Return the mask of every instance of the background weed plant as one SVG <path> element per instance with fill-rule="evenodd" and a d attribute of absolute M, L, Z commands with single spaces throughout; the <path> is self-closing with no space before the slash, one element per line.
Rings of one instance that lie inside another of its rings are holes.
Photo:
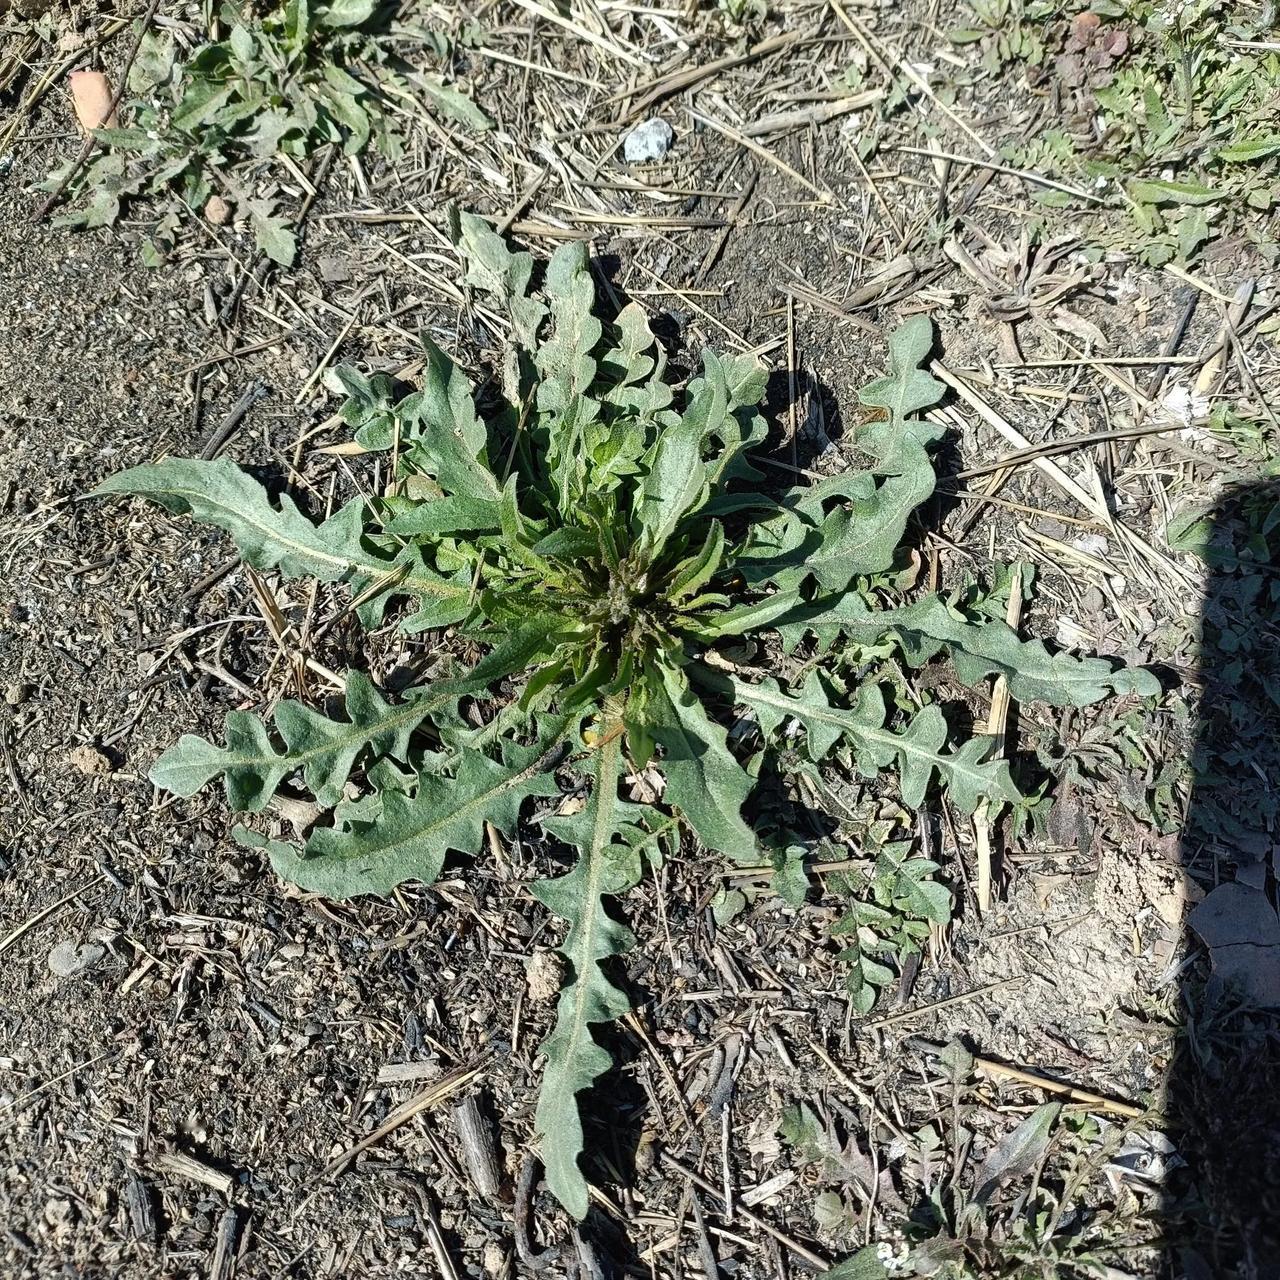
<path fill-rule="evenodd" d="M 492 122 L 468 97 L 437 75 L 411 68 L 392 56 L 392 39 L 406 36 L 444 53 L 447 42 L 393 23 L 377 0 L 289 0 L 262 9 L 223 3 L 211 30 L 226 34 L 190 48 L 169 30 L 145 33 L 128 79 L 127 126 L 96 130 L 102 148 L 72 183 L 79 205 L 58 219 L 64 225 L 99 227 L 115 223 L 125 202 L 135 197 L 178 197 L 143 246 L 144 263 L 153 266 L 162 261 L 185 211 L 201 211 L 211 195 L 234 196 L 261 252 L 277 263 L 290 266 L 296 253 L 295 232 L 271 195 L 248 195 L 260 170 L 276 181 L 327 145 L 354 156 L 373 144 L 388 161 L 398 157 L 401 142 L 386 105 L 391 98 L 413 99 L 415 89 L 437 110 L 468 129 L 485 130 Z M 64 171 L 52 173 L 46 188 L 57 189 Z"/>
<path fill-rule="evenodd" d="M 1124 206 L 1127 218 L 1094 225 L 1098 246 L 1131 250 L 1148 265 L 1190 259 L 1213 237 L 1242 230 L 1274 260 L 1276 239 L 1258 215 L 1274 208 L 1280 189 L 1280 133 L 1275 120 L 1275 100 L 1280 87 L 1280 53 L 1274 48 L 1270 7 L 1244 9 L 1214 0 L 1099 0 L 1064 18 L 1062 8 L 1012 0 L 968 0 L 968 16 L 949 33 L 955 43 L 977 47 L 982 74 L 995 77 L 1009 64 L 1022 64 L 1029 81 L 1062 99 L 1061 121 L 1004 150 L 1008 161 L 1079 184 Z M 1070 203 L 1063 192 L 1045 189 L 1036 198 L 1050 206 Z"/>

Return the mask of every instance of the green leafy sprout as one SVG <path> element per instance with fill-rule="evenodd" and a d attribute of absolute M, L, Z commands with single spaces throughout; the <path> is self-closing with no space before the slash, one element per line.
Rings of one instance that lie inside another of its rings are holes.
<path fill-rule="evenodd" d="M 182 205 L 198 211 L 214 193 L 234 193 L 262 254 L 284 266 L 293 263 L 297 238 L 287 218 L 276 212 L 274 199 L 244 196 L 234 170 L 304 160 L 325 145 L 340 146 L 347 155 L 361 153 L 373 141 L 388 160 L 399 155 L 399 141 L 384 107 L 389 96 L 410 100 L 416 88 L 434 108 L 476 131 L 489 128 L 492 122 L 465 95 L 437 75 L 401 67 L 389 58 L 388 39 L 393 35 L 411 36 L 438 46 L 430 34 L 388 25 L 378 0 L 290 0 L 259 12 L 228 2 L 221 5 L 216 23 L 226 37 L 199 46 L 185 58 L 172 31 L 144 33 L 128 81 L 127 127 L 103 127 L 94 132 L 102 148 L 73 182 L 80 204 L 58 218 L 60 225 L 96 227 L 114 224 L 127 200 L 176 193 Z M 179 215 L 170 212 L 160 220 L 142 252 L 146 265 L 159 265 L 180 223 Z M 50 176 L 45 188 L 54 190 L 63 178 L 61 171 Z"/>
<path fill-rule="evenodd" d="M 830 889 L 847 894 L 850 906 L 831 929 L 832 937 L 846 941 L 838 958 L 846 964 L 845 986 L 855 1012 L 866 1015 L 875 1003 L 879 990 L 892 981 L 896 974 L 882 961 L 889 957 L 901 964 L 908 956 L 921 953 L 933 925 L 945 926 L 951 919 L 951 892 L 932 877 L 941 869 L 935 861 L 910 857 L 913 841 L 885 839 L 894 824 L 884 821 L 874 825 L 882 830 L 867 833 L 879 845 L 873 865 L 865 871 L 838 873 Z"/>
<path fill-rule="evenodd" d="M 232 809 L 260 811 L 287 780 L 299 779 L 325 810 L 301 848 L 251 834 L 286 881 L 334 898 L 387 893 L 406 880 L 435 881 L 449 853 L 479 853 L 488 823 L 510 835 L 523 815 L 578 854 L 569 874 L 535 883 L 533 894 L 568 926 L 562 949 L 568 962 L 535 1119 L 550 1189 L 576 1218 L 588 1210 L 579 1097 L 612 1063 L 592 1028 L 623 1015 L 629 1000 L 605 968 L 634 941 L 603 903 L 634 886 L 676 819 L 705 849 L 740 863 L 757 863 L 762 847 L 746 816 L 754 779 L 728 744 L 735 706 L 754 717 L 766 741 L 802 732 L 814 763 L 843 747 L 864 776 L 897 766 L 906 804 L 919 805 L 936 778 L 964 811 L 1019 800 L 1009 766 L 979 737 L 952 748 L 944 713 L 934 705 L 900 716 L 873 681 L 847 691 L 815 665 L 805 680 L 754 679 L 716 651 L 774 631 L 791 647 L 812 633 L 826 646 L 891 639 L 915 663 L 946 648 L 964 680 L 1004 673 L 1015 696 L 1079 706 L 1119 692 L 1154 693 L 1153 677 L 1024 642 L 1002 622 L 969 622 L 936 597 L 898 609 L 880 609 L 865 583 L 898 563 L 908 518 L 935 488 L 928 448 L 941 430 L 919 416 L 943 391 L 922 367 L 934 340 L 930 320 L 916 316 L 891 336 L 891 371 L 861 394 L 886 415 L 859 436 L 870 466 L 769 497 L 750 456 L 765 441 L 764 371 L 752 357 L 707 354 L 678 404 L 661 351 L 637 303 L 602 321 L 584 246 L 558 249 L 535 292 L 533 257 L 511 249 L 483 220 L 463 213 L 453 224 L 470 283 L 511 320 L 500 408 L 482 419 L 464 373 L 429 340 L 422 390 L 398 398 L 390 378 L 344 370 L 345 418 L 365 451 L 390 451 L 394 481 L 381 497 L 356 498 L 317 525 L 286 494 L 277 500 L 229 461 L 164 460 L 110 477 L 94 493 L 141 495 L 226 530 L 254 569 L 349 584 L 360 620 L 378 626 L 394 603 L 405 633 L 451 628 L 482 656 L 475 664 L 389 698 L 358 670 L 345 677 L 345 717 L 330 718 L 294 700 L 279 701 L 267 722 L 242 710 L 227 714 L 223 745 L 186 735 L 153 766 L 155 784 L 186 797 L 220 776 Z M 661 805 L 621 797 L 623 777 L 652 763 L 665 782 Z M 572 816 L 559 815 L 566 789 L 587 796 Z M 479 728 L 464 712 L 497 706 Z"/>

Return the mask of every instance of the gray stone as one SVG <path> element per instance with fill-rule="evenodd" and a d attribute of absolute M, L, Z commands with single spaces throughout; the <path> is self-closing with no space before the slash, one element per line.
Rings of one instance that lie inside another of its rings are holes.
<path fill-rule="evenodd" d="M 51 971 L 60 978 L 68 978 L 78 976 L 92 969 L 104 958 L 106 951 L 104 947 L 96 943 L 78 944 L 68 939 L 58 943 L 49 953 L 48 964 Z"/>
<path fill-rule="evenodd" d="M 1212 970 L 1212 983 L 1234 989 L 1252 1005 L 1261 1008 L 1280 1008 L 1280 919 L 1263 892 L 1244 883 L 1228 882 L 1215 887 L 1189 915 L 1188 923 L 1209 948 Z"/>
<path fill-rule="evenodd" d="M 674 140 L 674 133 L 667 121 L 654 117 L 636 126 L 626 137 L 623 145 L 624 157 L 627 162 L 633 164 L 650 162 L 662 159 L 670 149 Z"/>
<path fill-rule="evenodd" d="M 341 257 L 333 256 L 323 256 L 318 259 L 318 267 L 322 280 L 327 283 L 334 284 L 346 283 L 353 279 L 353 272 L 350 263 Z"/>

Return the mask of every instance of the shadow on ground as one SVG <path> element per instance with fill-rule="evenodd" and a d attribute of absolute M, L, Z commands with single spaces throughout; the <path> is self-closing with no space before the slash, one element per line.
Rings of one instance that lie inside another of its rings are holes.
<path fill-rule="evenodd" d="M 1168 1111 L 1174 1144 L 1186 1167 L 1171 1174 L 1166 1207 L 1170 1226 L 1169 1275 L 1190 1280 L 1280 1276 L 1280 921 L 1276 909 L 1276 868 L 1272 865 L 1280 814 L 1280 482 L 1233 487 L 1209 510 L 1172 531 L 1175 541 L 1201 555 L 1210 566 L 1203 608 L 1197 680 L 1201 683 L 1192 802 L 1182 841 L 1183 866 L 1205 894 L 1190 913 L 1190 926 L 1209 951 L 1209 972 L 1198 966 L 1183 972 L 1181 1033 L 1169 1084 Z"/>

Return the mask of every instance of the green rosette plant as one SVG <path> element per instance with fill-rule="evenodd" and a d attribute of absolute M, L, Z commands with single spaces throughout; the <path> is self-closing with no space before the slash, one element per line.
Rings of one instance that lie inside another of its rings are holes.
<path fill-rule="evenodd" d="M 737 709 L 754 718 L 766 745 L 785 732 L 817 763 L 840 748 L 864 776 L 897 768 L 905 804 L 918 805 L 936 784 L 964 811 L 1020 800 L 1008 765 L 981 736 L 956 745 L 936 704 L 902 715 L 874 680 L 848 688 L 820 658 L 845 646 L 894 646 L 914 665 L 945 649 L 963 680 L 1006 675 L 1015 697 L 1071 706 L 1157 687 L 1149 674 L 1048 650 L 997 622 L 969 620 L 939 597 L 884 609 L 868 583 L 897 565 L 908 519 L 935 488 L 929 449 L 940 429 L 919 416 L 944 390 L 922 367 L 934 339 L 929 320 L 916 316 L 891 336 L 891 371 L 861 393 L 885 414 L 857 437 L 868 467 L 770 496 L 750 458 L 767 434 L 759 409 L 766 373 L 752 357 L 710 354 L 680 397 L 665 376 L 665 359 L 638 304 L 600 319 L 585 247 L 574 243 L 554 253 L 535 292 L 533 257 L 513 250 L 479 218 L 462 214 L 455 227 L 467 277 L 511 322 L 500 409 L 481 418 L 465 374 L 430 341 L 421 390 L 399 398 L 390 378 L 342 369 L 346 419 L 363 449 L 389 452 L 394 479 L 382 497 L 356 498 L 319 524 L 227 461 L 164 460 L 108 478 L 96 495 L 141 495 L 227 531 L 254 569 L 348 584 L 363 623 L 379 626 L 394 605 L 404 632 L 449 629 L 482 656 L 471 667 L 389 697 L 357 670 L 345 677 L 345 715 L 334 719 L 295 700 L 278 701 L 268 722 L 244 711 L 228 713 L 222 745 L 185 735 L 151 770 L 156 785 L 187 797 L 220 776 L 232 809 L 260 811 L 283 784 L 299 781 L 324 809 L 302 847 L 258 837 L 278 874 L 304 889 L 339 899 L 437 879 L 449 853 L 478 854 L 489 822 L 504 834 L 539 815 L 543 829 L 578 855 L 569 873 L 533 884 L 533 894 L 568 926 L 561 950 L 568 961 L 535 1119 L 549 1187 L 575 1218 L 587 1213 L 580 1097 L 612 1064 L 595 1030 L 628 1011 L 629 999 L 606 968 L 634 939 L 604 904 L 634 886 L 676 822 L 706 850 L 745 865 L 771 858 L 748 819 L 754 779 L 727 739 Z M 716 651 L 774 631 L 775 653 L 812 639 L 818 657 L 801 682 L 756 677 Z M 663 779 L 660 803 L 623 798 L 623 779 L 651 765 Z M 468 698 L 498 709 L 478 728 L 459 708 Z M 585 801 L 557 803 L 574 788 Z"/>

